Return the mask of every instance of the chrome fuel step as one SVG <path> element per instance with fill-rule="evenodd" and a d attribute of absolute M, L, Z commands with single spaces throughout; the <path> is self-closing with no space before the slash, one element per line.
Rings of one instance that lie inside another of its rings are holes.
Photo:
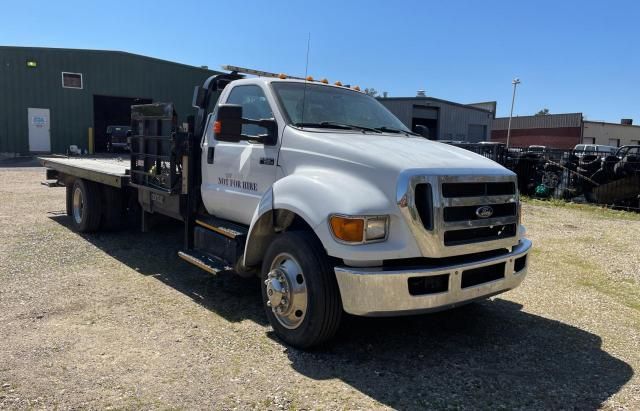
<path fill-rule="evenodd" d="M 178 256 L 191 264 L 212 274 L 216 274 L 222 271 L 231 270 L 232 268 L 219 259 L 200 252 L 194 251 L 179 251 Z"/>

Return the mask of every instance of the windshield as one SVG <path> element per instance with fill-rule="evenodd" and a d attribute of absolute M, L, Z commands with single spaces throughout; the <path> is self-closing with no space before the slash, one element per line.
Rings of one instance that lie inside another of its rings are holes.
<path fill-rule="evenodd" d="M 305 93 L 305 83 L 279 82 L 272 82 L 276 94 L 290 121 L 294 125 L 311 127 L 318 126 L 341 128 L 359 128 L 363 130 L 397 131 L 410 132 L 407 127 L 375 99 L 365 94 L 347 89 L 307 83 Z"/>

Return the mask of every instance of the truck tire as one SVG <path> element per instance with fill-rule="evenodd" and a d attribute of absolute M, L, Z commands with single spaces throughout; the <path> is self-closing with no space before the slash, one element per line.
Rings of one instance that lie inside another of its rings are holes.
<path fill-rule="evenodd" d="M 334 336 L 338 329 L 343 312 L 339 290 L 333 269 L 321 243 L 311 232 L 299 231 L 291 231 L 278 235 L 269 246 L 262 265 L 262 296 L 266 315 L 276 334 L 286 343 L 297 348 L 305 349 L 322 344 Z"/>
<path fill-rule="evenodd" d="M 76 231 L 84 233 L 93 232 L 99 228 L 101 219 L 101 201 L 100 190 L 96 183 L 91 182 L 81 179 L 76 179 L 72 187 L 72 223 Z"/>

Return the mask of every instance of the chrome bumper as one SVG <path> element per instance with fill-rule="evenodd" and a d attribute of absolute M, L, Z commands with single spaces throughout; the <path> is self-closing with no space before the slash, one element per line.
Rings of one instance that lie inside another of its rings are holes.
<path fill-rule="evenodd" d="M 420 268 L 404 269 L 336 267 L 335 271 L 341 295 L 344 310 L 350 314 L 364 316 L 389 316 L 411 314 L 442 310 L 507 291 L 520 285 L 526 275 L 529 261 L 527 256 L 524 266 L 516 273 L 514 267 L 516 259 L 527 255 L 531 247 L 531 241 L 523 238 L 509 253 L 494 257 L 461 264 L 430 268 Z M 409 279 L 415 277 L 427 277 L 448 274 L 448 286 L 446 291 L 431 294 L 411 295 L 409 291 Z M 471 286 L 462 289 L 462 278 L 466 271 L 478 268 L 502 264 L 504 262 L 504 273 L 503 278 Z"/>

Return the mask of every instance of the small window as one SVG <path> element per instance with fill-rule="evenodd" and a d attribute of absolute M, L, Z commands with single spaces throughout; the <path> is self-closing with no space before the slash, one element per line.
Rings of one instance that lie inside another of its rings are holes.
<path fill-rule="evenodd" d="M 263 91 L 259 86 L 253 85 L 248 85 L 244 86 L 237 86 L 233 88 L 227 100 L 227 104 L 237 104 L 242 106 L 243 110 L 243 117 L 256 120 L 263 119 L 269 119 L 273 118 L 273 114 L 265 95 Z M 249 124 L 243 124 L 242 129 L 242 134 L 253 136 L 264 134 L 266 130 L 261 126 Z"/>
<path fill-rule="evenodd" d="M 62 72 L 62 88 L 68 88 L 83 89 L 83 83 L 82 74 L 78 73 Z"/>

